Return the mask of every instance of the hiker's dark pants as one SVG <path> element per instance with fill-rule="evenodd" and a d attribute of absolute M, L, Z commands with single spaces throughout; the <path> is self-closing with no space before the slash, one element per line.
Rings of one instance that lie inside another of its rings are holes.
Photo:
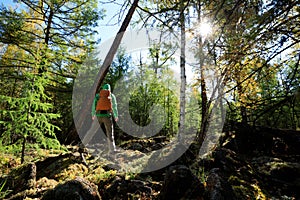
<path fill-rule="evenodd" d="M 112 152 L 116 150 L 114 138 L 114 133 L 112 117 L 97 117 L 98 120 L 93 120 L 93 122 L 90 129 L 87 132 L 87 133 L 82 140 L 82 142 L 84 145 L 88 144 L 98 130 L 101 126 L 103 124 L 105 128 L 108 145 L 108 148 L 109 152 Z"/>

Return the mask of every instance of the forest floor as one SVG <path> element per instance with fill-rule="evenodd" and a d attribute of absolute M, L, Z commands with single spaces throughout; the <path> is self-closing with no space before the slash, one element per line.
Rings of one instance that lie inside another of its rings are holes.
<path fill-rule="evenodd" d="M 296 131 L 257 127 L 243 126 L 239 125 L 232 131 L 226 132 L 220 141 L 220 145 L 207 157 L 202 159 L 198 158 L 197 145 L 192 144 L 186 152 L 177 160 L 163 169 L 146 173 L 135 173 L 118 170 L 104 157 L 100 159 L 92 154 L 84 152 L 76 146 L 68 146 L 62 151 L 39 150 L 27 152 L 25 164 L 21 165 L 20 160 L 15 155 L 8 153 L 0 153 L 0 199 L 41 199 L 45 200 L 52 199 L 166 199 L 266 199 L 280 199 L 293 200 L 300 199 L 300 132 Z M 135 140 L 123 144 L 126 149 L 126 157 L 134 156 L 134 160 L 145 155 L 154 148 L 165 145 L 164 141 L 146 140 Z"/>

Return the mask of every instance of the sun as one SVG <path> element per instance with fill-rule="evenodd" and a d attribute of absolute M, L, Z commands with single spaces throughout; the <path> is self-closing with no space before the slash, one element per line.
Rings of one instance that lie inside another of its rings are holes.
<path fill-rule="evenodd" d="M 201 37 L 205 38 L 211 34 L 212 32 L 212 27 L 210 23 L 204 21 L 197 26 L 197 30 L 198 34 L 200 34 Z"/>

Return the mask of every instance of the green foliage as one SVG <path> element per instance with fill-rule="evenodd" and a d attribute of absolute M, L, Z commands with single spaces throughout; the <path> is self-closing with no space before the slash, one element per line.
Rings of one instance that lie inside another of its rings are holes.
<path fill-rule="evenodd" d="M 22 13 L 18 13 L 14 10 L 5 8 L 7 7 L 0 7 L 0 16 L 6 20 L 1 20 L 0 23 L 0 42 L 6 44 L 15 42 L 16 40 L 20 41 L 24 41 L 26 39 L 20 30 L 21 30 L 24 25 L 24 21 L 23 17 L 24 17 Z"/>
<path fill-rule="evenodd" d="M 27 79 L 26 80 L 21 87 L 21 92 L 18 97 L 13 97 L 5 95 L 0 95 L 0 97 L 3 107 L 0 112 L 3 117 L 0 122 L 3 128 L 2 136 L 0 142 L 4 145 L 10 145 L 12 144 L 21 145 L 21 139 L 34 141 L 34 143 L 38 143 L 43 148 L 59 148 L 60 146 L 59 142 L 57 141 L 55 133 L 60 128 L 52 124 L 54 120 L 61 116 L 51 112 L 53 108 L 52 104 L 47 102 L 51 100 L 44 91 L 44 86 L 48 82 L 46 75 L 45 73 L 40 76 L 36 76 L 28 72 L 24 72 L 23 76 Z"/>
<path fill-rule="evenodd" d="M 126 76 L 127 76 L 132 67 L 132 60 L 131 56 L 126 54 L 126 49 L 122 47 L 121 46 L 118 50 L 116 57 L 113 61 L 109 69 L 109 71 L 103 82 L 106 83 L 110 84 L 113 89 L 117 81 Z"/>
<path fill-rule="evenodd" d="M 95 183 L 100 183 L 98 182 L 104 181 L 115 178 L 115 176 L 117 176 L 118 175 L 116 170 L 112 170 L 106 171 L 101 167 L 98 166 L 98 167 L 93 170 L 93 173 L 90 173 L 87 177 L 87 179 Z"/>
<path fill-rule="evenodd" d="M 94 37 L 96 33 L 95 28 L 99 19 L 103 19 L 102 11 L 98 11 L 97 1 L 93 0 L 84 2 L 75 0 L 65 1 L 57 0 L 59 1 L 23 1 L 13 2 L 20 4 L 18 9 L 7 8 L 2 5 L 0 9 L 0 40 L 1 48 L 0 63 L 1 67 L 0 72 L 1 78 L 0 83 L 5 86 L 0 89 L 1 99 L 2 99 L 0 107 L 2 124 L 0 127 L 6 139 L 2 138 L 2 141 L 8 144 L 16 141 L 9 136 L 17 134 L 18 141 L 20 135 L 31 140 L 31 137 L 36 137 L 40 139 L 36 141 L 43 147 L 50 147 L 50 144 L 57 146 L 56 134 L 61 130 L 62 133 L 66 133 L 72 123 L 72 94 L 73 80 L 76 76 L 78 68 L 88 55 L 94 48 L 96 41 Z M 66 137 L 61 134 L 59 137 L 62 140 Z M 39 137 L 44 134 L 46 137 Z"/>
<path fill-rule="evenodd" d="M 152 59 L 155 54 L 151 48 L 150 51 L 150 59 L 150 63 L 134 68 L 135 64 L 131 56 L 127 54 L 126 49 L 122 48 L 118 51 L 117 55 L 113 62 L 103 83 L 109 83 L 113 89 L 120 78 L 125 78 L 129 80 L 125 85 L 121 85 L 124 87 L 124 92 L 131 91 L 130 95 L 130 99 L 124 99 L 122 95 L 120 95 L 118 101 L 123 103 L 129 101 L 129 112 L 133 121 L 139 126 L 147 126 L 155 117 L 155 122 L 159 124 L 165 121 L 165 125 L 161 134 L 165 134 L 170 135 L 176 133 L 178 126 L 178 97 L 176 85 L 178 84 L 175 79 L 173 70 L 168 69 L 167 57 L 170 49 L 166 44 L 166 48 L 163 53 L 159 53 L 159 61 L 167 64 L 163 65 L 159 65 L 156 61 Z M 155 115 L 156 111 L 154 105 L 160 105 L 160 109 L 165 110 L 165 115 Z M 124 110 L 122 104 L 118 104 L 119 110 Z"/>
<path fill-rule="evenodd" d="M 175 91 L 176 81 L 173 76 L 174 76 L 172 71 L 167 69 L 163 70 L 158 74 L 155 73 L 155 71 L 146 69 L 139 69 L 136 73 L 132 79 L 136 80 L 133 87 L 136 88 L 132 93 L 130 97 L 129 106 L 130 104 L 129 110 L 132 118 L 135 123 L 140 126 L 147 126 L 155 117 L 155 122 L 159 124 L 165 122 L 163 133 L 169 136 L 173 135 L 177 129 L 179 112 L 178 109 L 178 95 Z M 155 110 L 156 109 L 164 109 L 165 115 L 158 115 L 154 113 L 162 113 Z M 160 107 L 152 107 L 155 105 L 160 105 Z"/>

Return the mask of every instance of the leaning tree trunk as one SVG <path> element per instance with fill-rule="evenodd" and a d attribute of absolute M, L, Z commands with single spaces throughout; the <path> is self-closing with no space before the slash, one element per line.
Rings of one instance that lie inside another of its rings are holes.
<path fill-rule="evenodd" d="M 112 45 L 107 54 L 95 80 L 93 86 L 92 86 L 88 96 L 86 97 L 84 102 L 86 102 L 81 109 L 80 113 L 79 111 L 79 116 L 76 118 L 77 120 L 76 124 L 77 132 L 80 132 L 85 122 L 88 121 L 88 117 L 87 117 L 90 112 L 92 103 L 94 98 L 94 94 L 98 91 L 105 77 L 108 72 L 109 68 L 118 49 L 124 34 L 132 18 L 134 12 L 138 5 L 139 0 L 134 0 L 134 1 L 129 10 L 114 40 Z M 75 124 L 71 131 L 71 138 L 75 138 L 79 139 L 76 133 Z"/>

